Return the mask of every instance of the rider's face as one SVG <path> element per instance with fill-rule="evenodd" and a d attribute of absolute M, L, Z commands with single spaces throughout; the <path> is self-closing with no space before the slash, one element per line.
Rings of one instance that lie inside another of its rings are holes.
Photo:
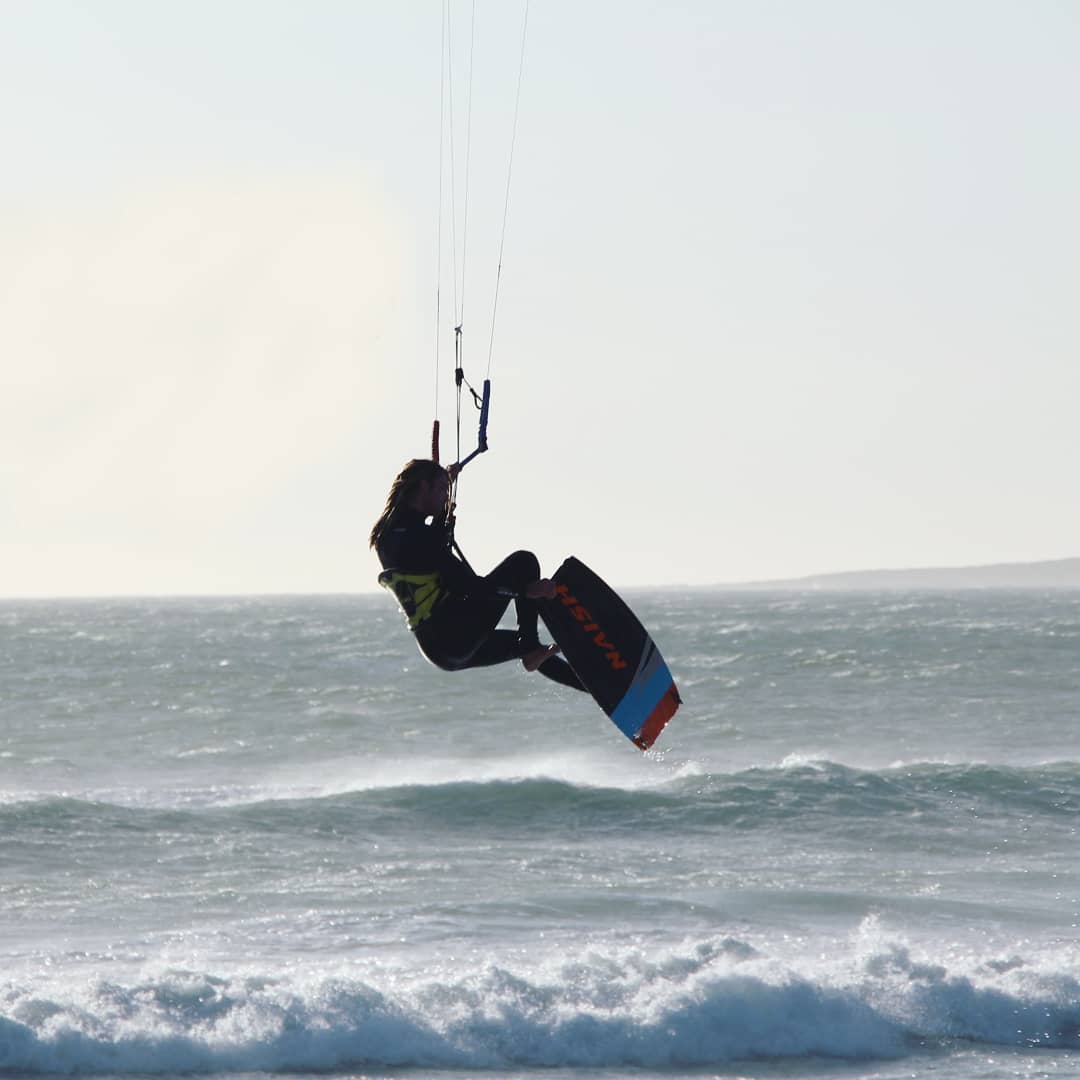
<path fill-rule="evenodd" d="M 448 502 L 450 482 L 448 477 L 444 472 L 420 483 L 417 501 L 418 507 L 426 516 L 439 514 L 444 510 Z"/>

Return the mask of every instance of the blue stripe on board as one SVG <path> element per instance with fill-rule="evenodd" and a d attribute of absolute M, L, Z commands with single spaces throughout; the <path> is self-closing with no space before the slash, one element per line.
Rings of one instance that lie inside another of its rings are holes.
<path fill-rule="evenodd" d="M 633 683 L 612 713 L 610 718 L 622 732 L 630 738 L 634 737 L 651 714 L 673 681 L 672 677 L 666 663 L 660 662 L 646 679 Z"/>

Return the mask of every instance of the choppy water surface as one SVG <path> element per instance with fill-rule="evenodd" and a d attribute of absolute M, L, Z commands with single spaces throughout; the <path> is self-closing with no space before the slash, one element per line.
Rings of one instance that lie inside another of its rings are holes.
<path fill-rule="evenodd" d="M 586 698 L 511 667 L 448 676 L 425 665 L 384 597 L 1 603 L 0 615 L 0 1070 L 25 1074 L 216 1074 L 581 1077 L 652 1076 L 991 1077 L 1080 1075 L 1080 595 L 1031 592 L 861 595 L 727 594 L 702 591 L 630 595 L 676 673 L 686 703 L 650 755 L 641 755 Z"/>

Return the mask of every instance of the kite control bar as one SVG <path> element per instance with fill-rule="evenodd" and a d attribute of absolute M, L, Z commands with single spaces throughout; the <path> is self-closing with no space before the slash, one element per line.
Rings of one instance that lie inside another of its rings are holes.
<path fill-rule="evenodd" d="M 465 465 L 478 455 L 488 450 L 487 435 L 487 428 L 490 406 L 491 390 L 490 379 L 484 379 L 482 397 L 469 384 L 469 389 L 480 410 L 480 415 L 477 448 L 457 464 L 456 469 L 451 465 L 452 489 L 448 504 L 446 520 L 450 545 L 464 564 L 471 570 L 468 561 L 454 538 L 457 479 Z M 432 438 L 432 459 L 439 464 L 439 419 L 433 421 Z M 458 445 L 460 454 L 460 388 L 465 379 L 460 367 L 456 371 L 458 387 Z"/>
<path fill-rule="evenodd" d="M 488 449 L 487 436 L 487 428 L 490 404 L 491 388 L 489 379 L 485 379 L 483 385 L 483 391 L 480 403 L 480 413 L 477 448 L 464 458 L 459 464 L 459 471 L 475 457 Z"/>
<path fill-rule="evenodd" d="M 488 449 L 487 434 L 487 427 L 490 407 L 491 391 L 490 379 L 484 379 L 482 397 L 469 387 L 478 405 L 480 412 L 477 447 L 458 464 L 458 472 L 474 458 Z M 437 418 L 433 423 L 432 431 L 431 456 L 437 464 L 440 460 L 439 448 L 440 434 L 440 423 Z"/>
<path fill-rule="evenodd" d="M 478 395 L 475 389 L 465 378 L 462 362 L 462 326 L 458 325 L 455 329 L 455 378 L 457 402 L 457 420 L 456 424 L 457 450 L 460 457 L 461 449 L 461 407 L 462 385 L 467 387 L 480 411 L 480 415 L 477 446 L 475 450 L 457 463 L 457 474 L 476 456 L 488 449 L 487 436 L 487 427 L 490 407 L 491 387 L 490 378 L 484 378 L 482 396 Z M 432 434 L 432 457 L 435 462 L 439 463 L 439 420 L 435 418 Z"/>

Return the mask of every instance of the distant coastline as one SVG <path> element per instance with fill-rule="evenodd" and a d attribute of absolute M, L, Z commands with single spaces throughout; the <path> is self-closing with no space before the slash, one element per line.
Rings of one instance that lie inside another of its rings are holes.
<path fill-rule="evenodd" d="M 1062 559 L 1023 563 L 1006 563 L 978 566 L 854 571 L 812 575 L 798 578 L 769 580 L 716 586 L 722 588 L 742 590 L 836 590 L 840 591 L 895 590 L 1006 589 L 1080 589 L 1080 558 Z"/>

